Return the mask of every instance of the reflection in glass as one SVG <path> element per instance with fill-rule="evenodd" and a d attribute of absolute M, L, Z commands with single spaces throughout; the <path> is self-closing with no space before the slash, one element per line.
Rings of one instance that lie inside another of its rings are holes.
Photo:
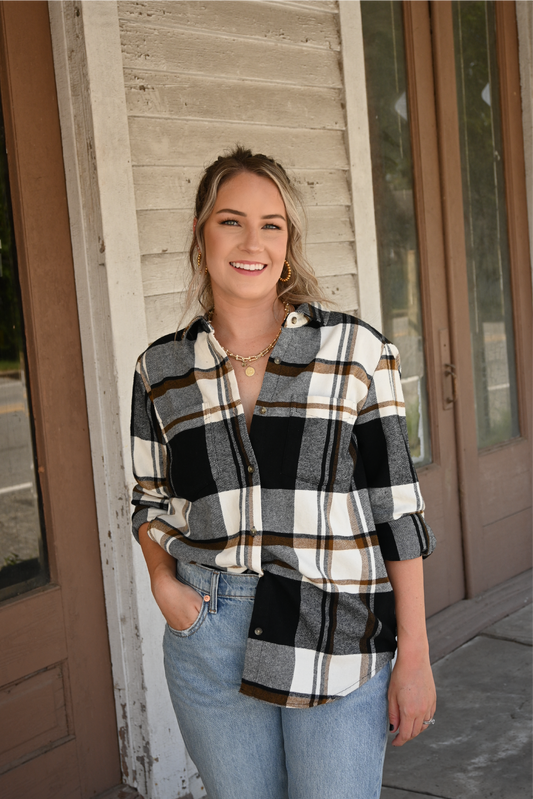
<path fill-rule="evenodd" d="M 11 597 L 43 584 L 48 580 L 46 560 L 41 529 L 38 493 L 34 465 L 33 441 L 25 367 L 25 347 L 11 211 L 3 121 L 0 116 L 0 369 L 0 600 Z"/>
<path fill-rule="evenodd" d="M 431 462 L 431 452 L 420 293 L 417 236 L 413 196 L 413 181 L 401 4 L 394 1 L 366 0 L 361 3 L 374 191 L 384 334 L 399 348 L 402 368 L 402 383 L 405 396 L 408 432 L 413 460 L 419 465 Z"/>
<path fill-rule="evenodd" d="M 454 39 L 461 150 L 462 181 L 470 312 L 470 322 L 475 390 L 478 447 L 482 448 L 493 445 L 519 435 L 517 404 L 509 257 L 503 165 L 498 70 L 496 50 L 494 4 L 480 0 L 465 2 L 453 2 Z"/>

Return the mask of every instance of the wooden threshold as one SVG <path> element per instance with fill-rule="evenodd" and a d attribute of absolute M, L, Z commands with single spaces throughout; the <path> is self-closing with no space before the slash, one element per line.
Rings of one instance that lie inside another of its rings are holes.
<path fill-rule="evenodd" d="M 431 663 L 436 662 L 479 634 L 487 627 L 532 602 L 532 570 L 528 570 L 486 591 L 473 599 L 461 600 L 427 619 L 427 625 Z"/>
<path fill-rule="evenodd" d="M 95 799 L 143 799 L 143 797 L 139 794 L 137 790 L 129 786 L 121 784 L 98 795 Z"/>
<path fill-rule="evenodd" d="M 143 799 L 136 789 L 126 785 L 119 785 L 99 795 L 94 799 Z M 192 794 L 188 794 L 181 799 L 193 799 Z M 206 795 L 203 799 L 209 799 Z"/>

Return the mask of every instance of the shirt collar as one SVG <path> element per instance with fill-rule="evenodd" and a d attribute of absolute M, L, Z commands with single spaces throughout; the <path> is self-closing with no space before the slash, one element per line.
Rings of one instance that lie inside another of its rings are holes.
<path fill-rule="evenodd" d="M 311 324 L 311 326 L 320 327 L 326 324 L 328 320 L 330 312 L 323 308 L 322 304 L 318 303 L 303 303 L 298 306 L 292 314 L 290 314 L 287 320 L 286 327 L 294 326 L 298 327 L 304 324 Z M 301 322 L 298 324 L 289 322 L 289 317 L 293 316 L 295 313 L 301 318 Z"/>
<path fill-rule="evenodd" d="M 303 303 L 296 307 L 294 311 L 289 314 L 285 322 L 285 327 L 289 329 L 293 329 L 310 324 L 311 326 L 320 327 L 326 324 L 329 316 L 330 312 L 326 310 L 318 303 Z M 185 330 L 184 337 L 193 340 L 196 338 L 201 329 L 208 334 L 214 332 L 214 330 L 206 315 L 196 317 Z"/>

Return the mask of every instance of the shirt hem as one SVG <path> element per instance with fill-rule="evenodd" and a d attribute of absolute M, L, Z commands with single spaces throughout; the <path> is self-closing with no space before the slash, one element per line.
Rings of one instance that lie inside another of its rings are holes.
<path fill-rule="evenodd" d="M 309 695 L 293 693 L 289 691 L 283 691 L 277 688 L 273 688 L 245 679 L 241 681 L 239 693 L 269 704 L 290 708 L 300 709 L 311 708 L 338 700 L 352 693 L 371 679 L 394 658 L 394 651 L 385 653 L 376 653 L 379 660 L 374 669 L 369 673 L 346 688 L 341 693 L 332 695 L 327 694 Z"/>

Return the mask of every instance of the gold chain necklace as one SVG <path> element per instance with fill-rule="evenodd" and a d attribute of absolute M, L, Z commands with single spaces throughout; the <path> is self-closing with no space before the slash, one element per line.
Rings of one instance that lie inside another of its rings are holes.
<path fill-rule="evenodd" d="M 285 320 L 290 312 L 290 306 L 288 303 L 284 303 L 285 315 L 279 330 L 274 340 L 264 349 L 258 354 L 250 356 L 242 356 L 231 352 L 225 347 L 221 345 L 228 356 L 233 358 L 242 364 L 242 366 L 245 370 L 246 376 L 251 377 L 255 374 L 255 370 L 253 366 L 247 364 L 260 359 L 269 353 L 275 346 L 280 336 Z M 210 311 L 208 319 L 211 323 L 214 311 L 214 308 Z"/>

